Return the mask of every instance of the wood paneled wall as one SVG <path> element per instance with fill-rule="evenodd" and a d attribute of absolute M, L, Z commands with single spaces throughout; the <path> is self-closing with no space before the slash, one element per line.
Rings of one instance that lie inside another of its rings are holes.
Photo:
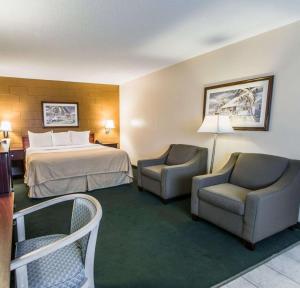
<path fill-rule="evenodd" d="M 51 130 L 56 132 L 69 130 L 66 128 L 58 128 L 50 129 L 42 127 L 42 114 L 41 101 L 54 101 L 79 102 L 79 128 L 70 128 L 70 130 L 89 130 L 95 133 L 95 138 L 105 142 L 113 141 L 119 142 L 119 86 L 115 85 L 95 84 L 55 81 L 26 79 L 5 77 L 0 77 L 0 120 L 9 120 L 12 125 L 12 132 L 10 132 L 10 136 L 13 146 L 17 147 L 22 146 L 21 136 L 26 135 L 28 130 L 35 132 L 43 132 Z M 110 134 L 106 135 L 104 129 L 104 121 L 107 119 L 114 119 L 116 128 L 112 130 Z M 0 138 L 2 138 L 2 131 L 1 134 Z"/>

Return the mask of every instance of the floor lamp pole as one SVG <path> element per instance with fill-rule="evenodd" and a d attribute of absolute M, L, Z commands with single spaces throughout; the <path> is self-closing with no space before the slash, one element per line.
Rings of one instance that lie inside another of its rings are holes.
<path fill-rule="evenodd" d="M 212 173 L 213 169 L 215 154 L 216 143 L 218 134 L 214 134 L 214 139 L 212 153 L 211 160 L 210 169 L 210 173 Z"/>

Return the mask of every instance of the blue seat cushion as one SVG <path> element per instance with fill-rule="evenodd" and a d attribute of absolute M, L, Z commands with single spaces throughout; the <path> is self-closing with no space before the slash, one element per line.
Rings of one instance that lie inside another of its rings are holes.
<path fill-rule="evenodd" d="M 73 288 L 81 287 L 87 279 L 85 275 L 84 267 L 80 248 L 77 243 L 73 243 L 37 260 L 32 262 L 27 265 L 28 283 L 30 288 Z M 57 234 L 53 235 L 49 235 L 22 241 L 16 244 L 16 257 L 19 257 L 37 249 L 52 243 L 67 236 L 63 234 Z"/>

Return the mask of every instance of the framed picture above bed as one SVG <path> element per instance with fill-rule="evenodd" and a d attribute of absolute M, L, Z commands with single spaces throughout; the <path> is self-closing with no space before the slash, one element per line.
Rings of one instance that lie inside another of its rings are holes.
<path fill-rule="evenodd" d="M 232 125 L 235 130 L 240 130 L 267 131 L 269 127 L 269 120 L 270 116 L 272 92 L 274 76 L 266 76 L 268 77 L 263 77 L 228 83 L 214 86 L 206 87 L 204 93 L 204 107 L 203 116 L 220 114 L 221 115 L 229 115 Z"/>
<path fill-rule="evenodd" d="M 47 128 L 62 127 L 79 127 L 79 122 L 78 103 L 74 102 L 73 103 L 65 102 L 42 102 L 42 115 L 43 127 Z"/>

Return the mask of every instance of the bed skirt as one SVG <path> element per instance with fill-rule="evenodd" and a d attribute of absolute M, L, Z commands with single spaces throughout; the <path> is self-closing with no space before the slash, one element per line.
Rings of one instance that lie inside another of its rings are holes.
<path fill-rule="evenodd" d="M 98 189 L 111 187 L 130 183 L 133 181 L 127 172 L 116 172 L 114 173 L 105 173 L 89 175 L 48 181 L 47 182 L 29 187 L 29 191 L 28 196 L 31 198 L 39 198 L 50 197 L 67 194 L 74 193 L 90 191 Z"/>

